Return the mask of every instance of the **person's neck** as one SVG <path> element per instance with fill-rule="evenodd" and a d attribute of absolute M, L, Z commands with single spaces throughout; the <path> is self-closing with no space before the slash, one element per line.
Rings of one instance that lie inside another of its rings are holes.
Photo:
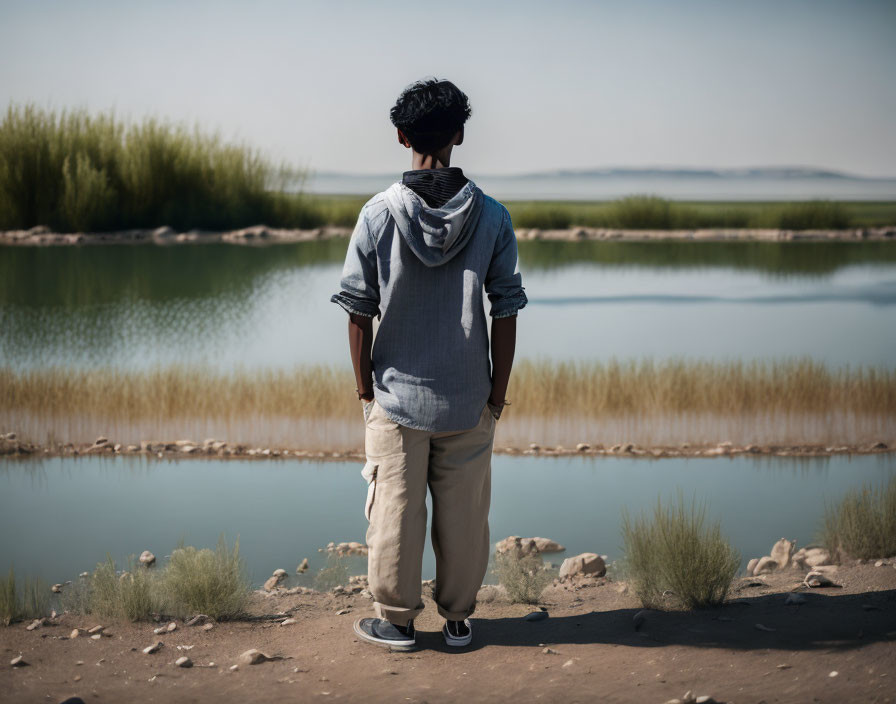
<path fill-rule="evenodd" d="M 447 149 L 435 154 L 422 154 L 417 152 L 413 152 L 412 157 L 412 170 L 447 168 L 450 166 L 451 150 Z"/>

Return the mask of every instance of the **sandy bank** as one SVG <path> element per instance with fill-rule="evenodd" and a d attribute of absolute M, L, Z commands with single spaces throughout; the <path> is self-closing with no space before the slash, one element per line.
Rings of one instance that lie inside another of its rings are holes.
<path fill-rule="evenodd" d="M 26 230 L 0 232 L 0 245 L 31 246 L 134 244 L 172 245 L 186 243 L 212 243 L 223 242 L 246 245 L 261 245 L 299 242 L 348 237 L 352 228 L 329 226 L 307 230 L 269 228 L 264 224 L 232 231 L 214 232 L 194 230 L 179 233 L 168 227 L 97 233 L 55 233 L 41 226 Z M 685 241 L 867 241 L 896 240 L 896 226 L 834 230 L 728 229 L 670 230 L 631 230 L 577 227 L 558 230 L 518 228 L 516 233 L 519 240 L 582 241 L 598 240 L 631 241 L 680 240 Z"/>
<path fill-rule="evenodd" d="M 896 669 L 896 570 L 891 559 L 879 568 L 868 564 L 840 567 L 832 575 L 839 588 L 805 589 L 796 570 L 737 580 L 725 606 L 699 611 L 644 611 L 625 583 L 603 578 L 582 578 L 548 587 L 537 606 L 510 603 L 499 587 L 483 586 L 473 616 L 474 644 L 450 650 L 440 636 L 442 621 L 436 612 L 431 587 L 423 588 L 424 611 L 417 620 L 417 648 L 401 654 L 358 641 L 351 629 L 354 619 L 372 614 L 371 601 L 361 593 L 306 592 L 255 597 L 245 620 L 217 623 L 207 630 L 178 621 L 176 630 L 160 637 L 152 633 L 157 623 L 110 622 L 67 613 L 29 632 L 24 622 L 0 629 L 4 660 L 0 669 L 0 689 L 6 702 L 61 701 L 72 695 L 88 701 L 243 702 L 321 701 L 484 702 L 587 701 L 664 703 L 689 691 L 695 696 L 707 695 L 717 702 L 803 702 L 890 701 Z M 254 665 L 239 664 L 241 653 L 253 648 L 282 659 Z M 68 637 L 73 629 L 104 625 L 104 638 Z M 543 608 L 549 617 L 538 621 L 524 620 L 528 612 Z M 800 604 L 785 604 L 787 592 L 801 591 Z M 186 654 L 193 663 L 191 668 L 177 667 L 175 661 Z M 164 643 L 155 653 L 145 655 L 142 650 L 155 641 Z M 9 661 L 21 654 L 27 665 L 13 668 Z"/>

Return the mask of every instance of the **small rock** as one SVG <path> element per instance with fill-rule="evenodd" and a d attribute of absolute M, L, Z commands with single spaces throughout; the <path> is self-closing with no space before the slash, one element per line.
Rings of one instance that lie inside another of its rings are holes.
<path fill-rule="evenodd" d="M 158 641 L 143 649 L 143 654 L 152 654 L 157 652 L 163 647 L 163 643 L 160 641 Z"/>
<path fill-rule="evenodd" d="M 646 620 L 648 612 L 647 610 L 639 610 L 633 617 L 633 624 L 636 631 L 640 630 Z"/>
<path fill-rule="evenodd" d="M 103 632 L 105 627 L 102 625 L 95 625 L 95 626 L 88 629 L 87 633 L 91 635 Z"/>
<path fill-rule="evenodd" d="M 833 671 L 831 671 L 828 676 L 831 678 L 837 677 L 839 674 L 839 672 L 835 670 Z"/>
<path fill-rule="evenodd" d="M 746 569 L 747 574 L 751 576 L 754 575 L 755 568 L 759 561 L 759 558 L 752 558 L 748 563 Z"/>
<path fill-rule="evenodd" d="M 238 671 L 239 667 L 239 665 L 237 664 L 235 664 L 229 667 L 229 671 L 233 672 Z"/>
<path fill-rule="evenodd" d="M 97 633 L 90 636 L 89 635 L 90 639 L 96 640 L 100 640 L 102 639 L 102 635 L 101 633 Z"/>
<path fill-rule="evenodd" d="M 184 668 L 189 668 L 193 666 L 193 662 L 190 658 L 186 656 L 182 656 L 175 661 L 176 666 Z"/>
<path fill-rule="evenodd" d="M 544 647 L 542 651 L 545 654 L 551 654 L 555 655 L 559 652 L 549 647 Z"/>
<path fill-rule="evenodd" d="M 271 576 L 264 582 L 263 589 L 266 591 L 272 591 L 278 587 L 281 580 L 275 576 Z"/>
<path fill-rule="evenodd" d="M 63 585 L 58 583 L 51 586 L 51 591 L 54 593 L 61 593 Z"/>
<path fill-rule="evenodd" d="M 76 628 L 71 631 L 71 632 L 69 636 L 70 640 L 78 637 L 86 633 L 87 632 L 83 630 L 85 629 Z"/>
<path fill-rule="evenodd" d="M 576 446 L 576 451 L 580 452 L 584 452 L 590 450 L 590 445 L 587 443 L 578 443 Z"/>
<path fill-rule="evenodd" d="M 35 630 L 43 626 L 46 622 L 46 618 L 40 618 L 32 621 L 26 628 L 26 630 L 31 631 Z"/>
<path fill-rule="evenodd" d="M 81 675 L 76 675 L 73 677 L 73 681 L 77 682 L 81 680 L 82 679 Z"/>
<path fill-rule="evenodd" d="M 582 553 L 573 557 L 566 558 L 561 565 L 558 576 L 562 580 L 566 578 L 581 574 L 592 574 L 598 577 L 606 575 L 606 565 L 604 560 L 601 556 L 594 553 Z"/>
<path fill-rule="evenodd" d="M 139 561 L 143 566 L 149 567 L 153 565 L 156 561 L 156 557 L 148 550 L 144 550 L 139 557 Z"/>
<path fill-rule="evenodd" d="M 278 625 L 283 626 L 293 625 L 297 623 L 297 620 L 293 618 L 286 618 Z"/>
<path fill-rule="evenodd" d="M 309 562 L 307 558 L 303 558 L 302 562 L 298 565 L 296 570 L 297 574 L 301 574 L 305 572 L 309 569 Z"/>
<path fill-rule="evenodd" d="M 548 612 L 539 610 L 540 611 L 535 611 L 528 614 L 524 617 L 524 621 L 534 622 L 541 621 L 549 618 Z"/>
<path fill-rule="evenodd" d="M 778 569 L 786 569 L 790 564 L 795 547 L 795 542 L 781 537 L 774 545 L 771 550 L 770 555 L 771 559 L 775 561 Z"/>
<path fill-rule="evenodd" d="M 336 615 L 342 615 L 350 613 L 350 609 L 346 608 L 339 609 L 341 610 L 336 611 Z"/>
<path fill-rule="evenodd" d="M 29 665 L 24 659 L 22 655 L 11 658 L 10 665 L 14 667 L 24 667 Z"/>
<path fill-rule="evenodd" d="M 212 623 L 207 623 L 202 626 L 202 630 L 206 631 L 210 631 L 214 628 L 214 624 Z"/>
<path fill-rule="evenodd" d="M 770 573 L 778 569 L 779 563 L 770 556 L 764 556 L 759 559 L 753 570 L 753 575 L 757 576 Z"/>
<path fill-rule="evenodd" d="M 803 583 L 810 587 L 814 588 L 839 587 L 840 585 L 836 584 L 822 573 L 817 571 L 812 571 L 807 574 Z"/>
<path fill-rule="evenodd" d="M 273 659 L 266 654 L 256 649 L 251 649 L 242 653 L 239 657 L 241 664 L 250 665 L 254 665 L 269 661 Z"/>
<path fill-rule="evenodd" d="M 879 567 L 888 566 L 888 562 L 884 560 L 877 560 L 874 564 L 875 567 Z"/>

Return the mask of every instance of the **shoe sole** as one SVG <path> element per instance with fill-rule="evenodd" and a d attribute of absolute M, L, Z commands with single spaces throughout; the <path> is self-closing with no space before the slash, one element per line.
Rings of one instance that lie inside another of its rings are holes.
<path fill-rule="evenodd" d="M 447 625 L 444 625 L 442 631 L 446 644 L 451 647 L 463 647 L 469 645 L 472 640 L 472 631 L 471 629 L 467 636 L 459 638 L 450 635 L 447 629 Z M 467 628 L 470 628 L 469 624 Z"/>
<path fill-rule="evenodd" d="M 416 645 L 415 640 L 399 641 L 390 641 L 376 638 L 365 632 L 360 628 L 360 618 L 354 622 L 353 627 L 354 633 L 367 642 L 379 646 L 401 651 L 412 650 Z"/>

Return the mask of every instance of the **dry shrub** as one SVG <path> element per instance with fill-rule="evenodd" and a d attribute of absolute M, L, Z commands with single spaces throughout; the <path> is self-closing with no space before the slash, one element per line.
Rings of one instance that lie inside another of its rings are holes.
<path fill-rule="evenodd" d="M 884 485 L 870 487 L 866 485 L 848 492 L 840 502 L 833 506 L 826 506 L 821 541 L 830 551 L 835 561 L 840 562 L 847 556 L 859 559 L 881 558 L 896 555 L 896 476 Z"/>
<path fill-rule="evenodd" d="M 174 615 L 184 616 L 202 613 L 218 620 L 237 617 L 245 612 L 251 588 L 247 575 L 244 560 L 240 557 L 238 538 L 232 551 L 228 549 L 222 535 L 215 550 L 179 545 L 172 553 L 170 559 L 163 572 L 161 583 L 167 607 Z"/>
<path fill-rule="evenodd" d="M 624 509 L 622 532 L 624 544 L 624 562 L 627 575 L 643 605 L 648 608 L 659 608 L 669 604 L 664 595 L 670 592 L 686 609 L 718 605 L 724 601 L 740 564 L 740 556 L 721 534 L 719 522 L 705 524 L 705 505 L 696 506 L 693 500 L 687 506 L 680 491 L 673 506 L 667 507 L 658 499 L 652 520 L 642 516 L 632 520 Z"/>
<path fill-rule="evenodd" d="M 24 619 L 38 618 L 47 615 L 49 608 L 49 590 L 40 578 L 26 578 L 22 581 L 21 586 L 17 584 L 13 568 L 10 568 L 7 577 L 0 582 L 0 620 L 5 625 Z"/>
<path fill-rule="evenodd" d="M 547 567 L 542 558 L 537 555 L 529 555 L 521 556 L 511 551 L 506 553 L 496 553 L 493 571 L 499 582 L 504 588 L 511 602 L 533 604 L 538 603 L 542 593 L 557 575 L 556 571 Z"/>

